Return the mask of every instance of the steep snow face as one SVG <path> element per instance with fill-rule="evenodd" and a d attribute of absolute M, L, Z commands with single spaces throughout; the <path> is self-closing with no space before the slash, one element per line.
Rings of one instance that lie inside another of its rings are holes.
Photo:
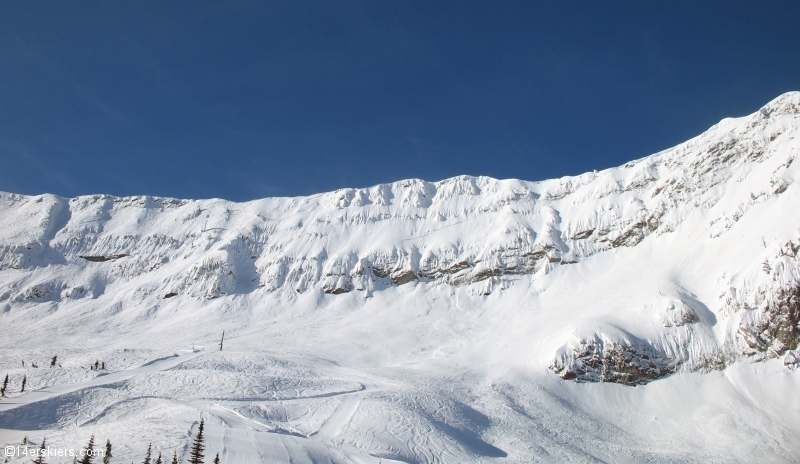
<path fill-rule="evenodd" d="M 5 347 L 28 344 L 46 346 L 73 335 L 99 341 L 109 332 L 130 346 L 137 339 L 162 348 L 216 336 L 220 326 L 275 349 L 314 354 L 346 364 L 381 369 L 459 369 L 543 372 L 551 379 L 642 385 L 669 374 L 722 369 L 739 361 L 763 361 L 782 356 L 787 368 L 796 366 L 800 326 L 800 166 L 800 93 L 791 92 L 776 99 L 751 116 L 723 121 L 686 143 L 614 169 L 540 182 L 462 176 L 433 183 L 414 179 L 360 189 L 347 189 L 301 198 L 271 198 L 244 203 L 98 195 L 69 199 L 0 193 L 0 319 L 11 328 Z M 405 411 L 404 421 L 421 427 L 450 420 L 418 410 L 383 390 L 361 402 L 386 417 Z M 353 409 L 351 434 L 324 432 L 330 441 L 393 448 L 370 433 L 370 421 Z M 503 453 L 491 444 L 455 444 L 451 456 L 501 458 Z M 266 422 L 296 412 L 253 404 L 237 414 Z M 426 463 L 420 443 L 390 457 Z M 325 388 L 354 392 L 353 380 L 337 378 L 320 384 Z M 489 433 L 479 420 L 460 431 L 471 437 Z M 454 406 L 456 424 L 479 413 Z M 44 331 L 25 334 L 22 326 L 33 319 Z M 162 384 L 189 382 L 182 370 Z M 309 424 L 281 424 L 282 430 L 305 430 Z M 313 389 L 317 384 L 299 375 L 298 385 Z M 319 422 L 332 404 L 320 401 Z M 143 395 L 147 387 L 141 378 L 135 387 Z M 159 327 L 179 329 L 166 336 Z"/>

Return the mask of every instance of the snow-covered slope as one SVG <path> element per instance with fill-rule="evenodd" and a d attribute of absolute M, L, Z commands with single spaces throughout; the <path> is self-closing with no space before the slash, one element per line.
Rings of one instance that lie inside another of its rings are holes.
<path fill-rule="evenodd" d="M 243 203 L 97 195 L 73 199 L 0 193 L 0 320 L 3 330 L 1 367 L 15 380 L 27 374 L 30 392 L 0 402 L 0 438 L 10 443 L 26 434 L 77 446 L 91 434 L 114 436 L 134 460 L 150 441 L 167 451 L 183 450 L 200 413 L 209 419 L 210 441 L 229 462 L 377 462 L 378 458 L 415 462 L 483 462 L 675 460 L 723 456 L 725 460 L 800 459 L 797 354 L 800 337 L 800 243 L 800 92 L 779 97 L 751 116 L 723 121 L 687 143 L 613 169 L 540 182 L 462 176 L 434 183 L 415 179 L 300 198 L 273 198 Z M 112 373 L 81 369 L 102 357 Z M 223 329 L 226 333 L 226 351 L 213 352 Z M 42 368 L 57 353 L 63 367 Z"/>

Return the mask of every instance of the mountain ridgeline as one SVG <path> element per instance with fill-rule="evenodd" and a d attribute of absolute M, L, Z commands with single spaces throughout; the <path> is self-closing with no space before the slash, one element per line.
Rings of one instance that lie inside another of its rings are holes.
<path fill-rule="evenodd" d="M 244 295 L 293 301 L 313 291 L 334 299 L 353 292 L 367 298 L 396 286 L 415 285 L 460 288 L 476 299 L 492 297 L 516 285 L 529 285 L 532 298 L 545 291 L 547 278 L 612 252 L 647 246 L 674 247 L 673 254 L 689 253 L 677 238 L 700 236 L 710 249 L 724 242 L 727 253 L 738 254 L 737 247 L 747 247 L 755 258 L 732 269 L 709 269 L 721 290 L 713 302 L 684 286 L 671 293 L 652 289 L 653 300 L 644 303 L 655 317 L 640 325 L 583 321 L 550 358 L 549 369 L 566 380 L 643 384 L 673 372 L 719 369 L 740 360 L 761 360 L 793 353 L 800 340 L 800 198 L 795 181 L 800 177 L 800 92 L 780 96 L 749 117 L 723 120 L 701 135 L 675 147 L 616 168 L 540 182 L 461 176 L 434 183 L 416 179 L 358 189 L 346 189 L 302 198 L 270 198 L 243 203 L 220 200 L 181 200 L 146 196 L 118 198 L 104 194 L 68 198 L 0 193 L 0 308 L 27 308 L 46 303 L 66 308 L 75 301 L 102 297 L 142 305 L 166 305 L 185 299 L 207 300 Z M 753 242 L 733 237 L 739 225 L 760 222 L 768 209 L 785 220 L 774 237 Z"/>

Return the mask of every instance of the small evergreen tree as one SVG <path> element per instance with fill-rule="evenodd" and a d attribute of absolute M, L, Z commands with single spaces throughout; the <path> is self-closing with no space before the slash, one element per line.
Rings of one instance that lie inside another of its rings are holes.
<path fill-rule="evenodd" d="M 25 376 L 24 374 L 21 386 L 20 394 L 21 393 L 25 391 L 25 389 L 27 378 L 26 374 Z"/>
<path fill-rule="evenodd" d="M 204 464 L 204 451 L 205 447 L 204 442 L 204 437 L 203 433 L 204 429 L 204 420 L 205 419 L 201 418 L 198 429 L 197 435 L 196 435 L 191 447 L 189 461 L 187 461 L 191 464 Z"/>
<path fill-rule="evenodd" d="M 155 464 L 163 464 L 163 462 L 161 453 L 160 451 L 155 461 Z"/>
<path fill-rule="evenodd" d="M 213 461 L 213 464 L 220 464 L 219 452 L 218 454 L 217 452 Z"/>
<path fill-rule="evenodd" d="M 57 360 L 57 355 L 56 355 L 51 358 L 50 368 L 51 368 L 55 367 Z"/>
<path fill-rule="evenodd" d="M 82 459 L 80 460 L 80 464 L 93 464 L 94 446 L 94 436 L 92 435 L 86 447 L 83 451 L 84 453 Z"/>
<path fill-rule="evenodd" d="M 8 384 L 9 378 L 7 373 L 3 382 L 2 387 L 0 387 L 0 396 L 4 397 L 5 396 L 5 392 Z"/>
<path fill-rule="evenodd" d="M 177 455 L 177 451 L 175 450 L 174 449 L 173 456 L 171 464 L 179 464 L 178 461 Z"/>
<path fill-rule="evenodd" d="M 44 453 L 46 446 L 45 441 L 47 441 L 43 438 L 39 448 L 39 450 L 38 454 L 36 458 L 33 462 L 33 464 L 45 464 L 44 457 Z"/>
<path fill-rule="evenodd" d="M 151 442 L 148 446 L 145 457 L 143 463 L 144 464 L 151 464 L 151 456 L 152 446 Z"/>
<path fill-rule="evenodd" d="M 112 456 L 113 458 L 112 451 L 112 446 L 109 439 L 108 441 L 108 438 L 105 447 L 105 452 L 103 457 L 102 464 L 110 464 L 111 460 Z"/>

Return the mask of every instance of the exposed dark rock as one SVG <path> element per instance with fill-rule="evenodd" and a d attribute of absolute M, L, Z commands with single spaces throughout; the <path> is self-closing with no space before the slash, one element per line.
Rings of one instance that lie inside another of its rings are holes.
<path fill-rule="evenodd" d="M 391 274 L 391 281 L 397 285 L 402 285 L 418 279 L 417 275 L 413 271 L 409 270 L 401 270 Z"/>
<path fill-rule="evenodd" d="M 483 269 L 472 274 L 470 280 L 471 282 L 475 282 L 487 279 L 488 278 L 496 276 L 499 276 L 503 274 L 503 270 L 496 268 L 489 268 L 487 269 Z"/>
<path fill-rule="evenodd" d="M 323 285 L 323 292 L 336 295 L 349 292 L 353 290 L 353 285 L 351 279 L 342 275 L 329 275 Z"/>
<path fill-rule="evenodd" d="M 593 234 L 595 229 L 588 229 L 590 230 L 585 230 L 580 232 L 576 234 L 571 238 L 574 240 L 580 240 L 585 239 L 592 235 Z"/>
<path fill-rule="evenodd" d="M 460 261 L 443 270 L 444 274 L 445 273 L 453 274 L 469 268 L 472 267 L 470 263 L 466 261 Z"/>
<path fill-rule="evenodd" d="M 390 271 L 379 267 L 373 267 L 372 270 L 373 274 L 377 277 L 382 278 L 388 277 L 390 273 Z"/>
<path fill-rule="evenodd" d="M 342 286 L 334 285 L 324 285 L 323 287 L 323 291 L 328 294 L 332 294 L 336 295 L 346 293 L 353 290 Z"/>
<path fill-rule="evenodd" d="M 646 227 L 646 223 L 635 223 L 617 237 L 609 242 L 612 247 L 629 246 L 634 246 L 639 243 L 645 238 L 645 234 L 644 230 Z"/>
<path fill-rule="evenodd" d="M 119 259 L 125 257 L 130 256 L 126 254 L 117 254 L 115 255 L 106 255 L 108 256 L 100 255 L 80 255 L 79 257 L 92 262 L 102 262 Z"/>
<path fill-rule="evenodd" d="M 780 355 L 790 350 L 796 349 L 800 340 L 800 286 L 778 289 L 770 300 L 764 302 L 760 308 L 749 310 L 756 312 L 752 317 L 746 317 L 742 319 L 738 332 L 746 344 L 753 351 L 745 354 L 755 354 L 761 352 L 771 351 L 776 355 Z"/>
<path fill-rule="evenodd" d="M 611 382 L 634 386 L 644 384 L 675 371 L 678 363 L 668 358 L 664 353 L 651 345 L 640 340 L 608 340 L 600 336 L 585 340 L 581 340 L 576 347 L 564 349 L 548 367 L 563 379 L 590 382 Z"/>
<path fill-rule="evenodd" d="M 456 274 L 466 269 L 473 267 L 473 264 L 467 261 L 459 261 L 445 268 L 431 268 L 427 267 L 423 263 L 418 273 L 418 277 L 433 279 L 438 279 L 450 275 Z"/>

